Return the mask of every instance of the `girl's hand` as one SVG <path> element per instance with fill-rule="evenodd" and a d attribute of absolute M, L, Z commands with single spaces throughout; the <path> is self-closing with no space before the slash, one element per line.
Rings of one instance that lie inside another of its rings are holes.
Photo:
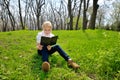
<path fill-rule="evenodd" d="M 48 44 L 47 49 L 50 51 L 51 50 L 51 46 L 49 45 Z"/>
<path fill-rule="evenodd" d="M 38 50 L 42 50 L 42 48 L 43 46 L 39 44 L 37 44 L 37 48 Z"/>

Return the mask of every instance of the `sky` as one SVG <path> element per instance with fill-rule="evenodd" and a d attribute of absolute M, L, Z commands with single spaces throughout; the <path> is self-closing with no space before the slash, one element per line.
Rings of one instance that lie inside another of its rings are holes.
<path fill-rule="evenodd" d="M 98 4 L 101 5 L 105 4 L 104 3 L 104 0 L 98 0 Z"/>

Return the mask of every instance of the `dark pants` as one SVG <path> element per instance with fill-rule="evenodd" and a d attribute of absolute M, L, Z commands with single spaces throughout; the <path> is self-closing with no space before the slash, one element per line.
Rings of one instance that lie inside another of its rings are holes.
<path fill-rule="evenodd" d="M 59 45 L 56 45 L 52 47 L 50 51 L 48 51 L 46 46 L 44 46 L 42 50 L 38 50 L 38 54 L 41 55 L 42 55 L 42 61 L 44 62 L 45 61 L 49 62 L 48 57 L 49 59 L 49 55 L 53 54 L 54 52 L 58 51 L 59 54 L 67 61 L 68 61 L 69 57 L 62 49 Z"/>

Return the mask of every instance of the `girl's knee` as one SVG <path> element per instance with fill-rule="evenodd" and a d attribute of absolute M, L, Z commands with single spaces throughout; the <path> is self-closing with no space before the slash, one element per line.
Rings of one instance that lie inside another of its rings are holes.
<path fill-rule="evenodd" d="M 53 46 L 56 48 L 60 48 L 60 46 L 58 45 Z"/>

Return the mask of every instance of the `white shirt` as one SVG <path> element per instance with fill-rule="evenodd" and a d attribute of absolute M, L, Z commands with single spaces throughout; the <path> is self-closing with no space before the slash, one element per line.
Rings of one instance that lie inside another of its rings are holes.
<path fill-rule="evenodd" d="M 41 39 L 41 36 L 49 37 L 53 37 L 55 35 L 51 33 L 49 35 L 45 35 L 44 31 L 41 32 L 39 32 L 36 37 L 37 43 L 40 43 Z"/>

